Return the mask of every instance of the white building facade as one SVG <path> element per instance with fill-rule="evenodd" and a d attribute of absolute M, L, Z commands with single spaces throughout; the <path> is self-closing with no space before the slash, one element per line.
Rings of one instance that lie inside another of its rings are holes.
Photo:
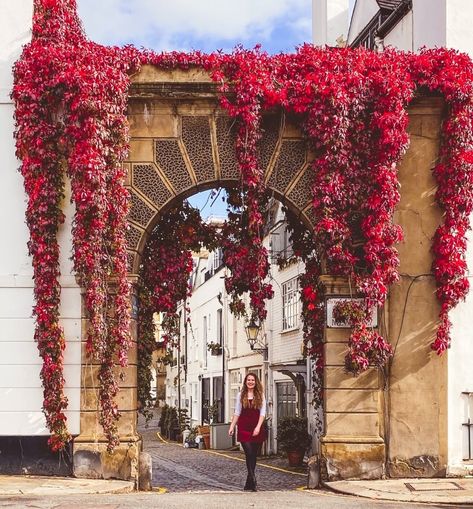
<path fill-rule="evenodd" d="M 29 233 L 25 223 L 26 197 L 23 188 L 23 179 L 18 170 L 20 163 L 15 157 L 14 126 L 14 107 L 10 97 L 13 82 L 12 67 L 21 54 L 22 45 L 30 41 L 33 6 L 33 0 L 19 0 L 15 2 L 2 2 L 0 6 L 0 161 L 1 171 L 0 202 L 2 207 L 0 217 L 0 234 L 3 242 L 0 257 L 0 436 L 49 436 L 42 410 L 43 392 L 39 374 L 42 364 L 34 338 L 32 263 L 27 249 Z M 66 395 L 69 400 L 67 415 L 69 429 L 73 435 L 79 435 L 81 355 L 81 295 L 72 272 L 70 235 L 73 210 L 66 195 L 64 203 L 66 218 L 59 235 L 61 251 L 61 319 L 67 343 L 65 354 Z"/>

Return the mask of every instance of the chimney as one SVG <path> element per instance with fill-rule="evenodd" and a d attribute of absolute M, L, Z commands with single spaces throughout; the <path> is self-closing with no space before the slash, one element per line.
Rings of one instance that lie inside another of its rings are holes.
<path fill-rule="evenodd" d="M 347 40 L 349 23 L 349 6 L 350 0 L 312 0 L 313 10 L 312 16 L 313 20 L 313 44 L 321 46 L 327 45 L 332 46 L 344 46 Z"/>

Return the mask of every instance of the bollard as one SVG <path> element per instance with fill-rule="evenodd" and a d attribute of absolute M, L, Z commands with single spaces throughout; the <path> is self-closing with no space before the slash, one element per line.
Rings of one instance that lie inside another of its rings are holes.
<path fill-rule="evenodd" d="M 308 478 L 307 489 L 314 489 L 319 488 L 320 482 L 319 459 L 317 455 L 309 457 L 308 464 Z"/>
<path fill-rule="evenodd" d="M 141 491 L 152 491 L 152 459 L 150 454 L 146 452 L 140 452 L 139 459 L 139 466 L 138 489 Z"/>

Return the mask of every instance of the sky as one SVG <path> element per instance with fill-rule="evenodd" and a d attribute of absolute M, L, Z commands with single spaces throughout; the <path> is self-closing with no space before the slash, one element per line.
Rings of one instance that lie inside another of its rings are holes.
<path fill-rule="evenodd" d="M 236 45 L 240 43 L 247 47 L 253 47 L 259 43 L 270 53 L 293 51 L 295 46 L 304 42 L 310 42 L 312 37 L 311 30 L 312 0 L 201 0 L 78 0 L 78 9 L 88 37 L 99 43 L 120 45 L 129 43 L 157 50 L 185 50 L 198 49 L 208 52 L 220 49 L 228 52 Z"/>

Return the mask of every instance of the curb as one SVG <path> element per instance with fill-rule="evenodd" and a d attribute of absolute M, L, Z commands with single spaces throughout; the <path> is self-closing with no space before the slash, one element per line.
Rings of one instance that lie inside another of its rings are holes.
<path fill-rule="evenodd" d="M 23 496 L 54 496 L 75 495 L 98 494 L 120 494 L 129 493 L 134 491 L 134 482 L 130 481 L 82 479 L 76 478 L 47 477 L 33 476 L 6 476 L 0 475 L 0 497 Z"/>
<path fill-rule="evenodd" d="M 362 498 L 380 501 L 409 503 L 416 504 L 436 504 L 448 506 L 452 506 L 473 507 L 473 494 L 466 495 L 465 497 L 451 497 L 435 495 L 431 495 L 419 493 L 419 496 L 414 496 L 404 493 L 387 492 L 378 490 L 364 486 L 354 486 L 350 490 L 336 485 L 332 482 L 326 482 L 322 481 L 321 484 L 324 488 L 334 493 L 352 497 Z"/>

